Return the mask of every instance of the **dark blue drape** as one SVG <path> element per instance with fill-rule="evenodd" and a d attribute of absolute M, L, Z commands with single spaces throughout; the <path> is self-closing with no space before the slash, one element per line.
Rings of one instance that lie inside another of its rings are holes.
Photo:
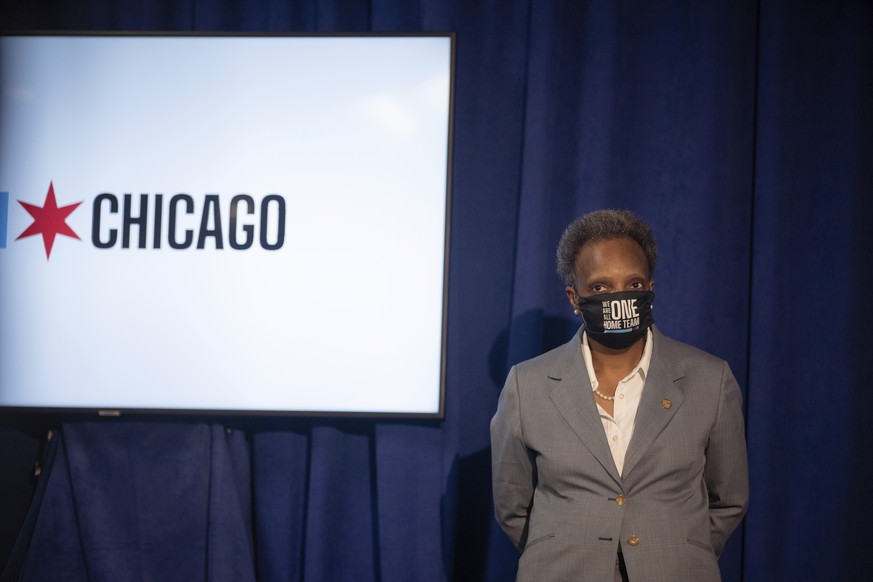
<path fill-rule="evenodd" d="M 873 375 L 873 348 L 864 294 L 873 287 L 873 5 L 866 1 L 798 2 L 785 0 L 682 2 L 311 0 L 30 1 L 0 0 L 0 26 L 7 30 L 338 31 L 457 31 L 457 52 L 446 419 L 438 421 L 157 417 L 116 420 L 0 415 L 0 560 L 7 561 L 2 579 L 49 580 L 508 580 L 514 575 L 517 556 L 491 518 L 488 424 L 509 365 L 565 341 L 575 327 L 554 268 L 554 249 L 563 227 L 575 216 L 598 207 L 629 207 L 650 221 L 660 246 L 655 317 L 662 331 L 728 359 L 745 390 L 752 498 L 745 525 L 732 538 L 720 563 L 725 580 L 863 580 L 873 568 L 866 535 L 873 487 L 866 453 L 873 440 L 868 384 Z M 32 478 L 35 459 L 44 470 Z"/>
<path fill-rule="evenodd" d="M 826 580 L 868 580 L 873 564 L 869 543 L 855 534 L 866 529 L 873 512 L 867 502 L 873 493 L 869 455 L 873 432 L 870 380 L 873 376 L 873 341 L 867 325 L 865 293 L 873 289 L 873 33 L 873 6 L 869 3 L 805 3 L 799 11 L 790 4 L 763 4 L 761 9 L 755 187 L 752 245 L 748 404 L 748 433 L 753 486 L 752 513 L 746 524 L 746 566 L 762 579 Z M 783 535 L 774 545 L 777 526 Z"/>

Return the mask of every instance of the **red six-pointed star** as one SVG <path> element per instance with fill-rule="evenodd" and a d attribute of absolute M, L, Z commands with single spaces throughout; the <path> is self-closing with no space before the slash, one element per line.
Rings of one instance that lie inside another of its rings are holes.
<path fill-rule="evenodd" d="M 82 203 L 80 202 L 59 208 L 56 201 L 52 183 L 51 181 L 43 208 L 19 200 L 19 202 L 29 214 L 33 217 L 34 221 L 16 240 L 42 233 L 47 259 L 49 259 L 54 240 L 57 234 L 60 234 L 81 240 L 78 236 L 65 222 L 67 217 Z"/>

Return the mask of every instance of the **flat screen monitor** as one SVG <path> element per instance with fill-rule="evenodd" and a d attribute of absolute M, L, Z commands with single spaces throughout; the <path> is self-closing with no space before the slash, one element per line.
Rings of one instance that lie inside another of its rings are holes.
<path fill-rule="evenodd" d="M 443 412 L 453 35 L 295 36 L 66 34 L 0 36 L 0 408 L 97 412 L 113 415 L 129 412 L 184 412 L 442 417 Z"/>

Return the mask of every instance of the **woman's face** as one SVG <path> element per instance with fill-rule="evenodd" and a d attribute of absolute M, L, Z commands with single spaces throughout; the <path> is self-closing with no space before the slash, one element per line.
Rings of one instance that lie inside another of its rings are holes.
<path fill-rule="evenodd" d="M 609 293 L 629 291 L 651 291 L 655 282 L 649 278 L 648 267 L 644 252 L 637 242 L 629 238 L 617 238 L 592 241 L 584 244 L 577 254 L 575 265 L 576 287 L 567 287 L 566 292 L 571 304 L 575 307 L 579 296 L 584 297 Z"/>

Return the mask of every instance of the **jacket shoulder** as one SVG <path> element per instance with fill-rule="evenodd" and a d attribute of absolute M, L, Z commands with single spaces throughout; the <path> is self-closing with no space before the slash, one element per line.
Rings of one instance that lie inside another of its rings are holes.
<path fill-rule="evenodd" d="M 580 338 L 578 332 L 566 343 L 537 356 L 514 365 L 513 369 L 522 385 L 531 382 L 537 384 L 544 381 L 549 377 L 560 379 L 571 369 L 577 366 L 584 368 L 582 360 Z"/>

